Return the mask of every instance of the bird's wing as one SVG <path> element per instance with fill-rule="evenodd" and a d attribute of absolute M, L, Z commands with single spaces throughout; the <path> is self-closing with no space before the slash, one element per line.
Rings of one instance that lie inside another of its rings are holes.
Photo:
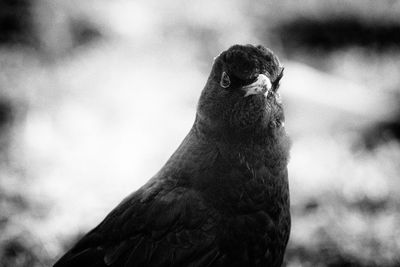
<path fill-rule="evenodd" d="M 137 192 L 127 198 L 105 218 L 103 222 L 85 236 L 65 255 L 56 263 L 54 267 L 79 266 L 91 267 L 102 266 L 209 266 L 221 256 L 216 241 L 216 230 L 218 218 L 218 213 L 207 207 L 199 194 L 195 191 L 184 187 L 159 185 L 160 182 L 156 181 Z"/>

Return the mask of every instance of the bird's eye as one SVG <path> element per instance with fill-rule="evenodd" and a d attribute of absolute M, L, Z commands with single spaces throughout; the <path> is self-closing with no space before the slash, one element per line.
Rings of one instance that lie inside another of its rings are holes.
<path fill-rule="evenodd" d="M 221 78 L 220 82 L 220 86 L 224 88 L 228 88 L 230 86 L 231 82 L 229 77 L 227 73 L 225 72 L 223 72 Z"/>

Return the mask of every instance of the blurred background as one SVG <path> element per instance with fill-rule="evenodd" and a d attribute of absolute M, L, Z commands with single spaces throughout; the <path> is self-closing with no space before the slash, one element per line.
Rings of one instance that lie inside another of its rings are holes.
<path fill-rule="evenodd" d="M 96 225 L 124 197 L 147 181 L 162 166 L 189 130 L 194 119 L 197 100 L 208 76 L 214 56 L 233 44 L 262 44 L 272 49 L 286 67 L 281 89 L 287 113 L 286 127 L 293 141 L 289 168 L 293 224 L 290 242 L 286 253 L 285 266 L 400 266 L 400 0 L 275 1 L 205 0 L 201 1 L 57 0 L 0 0 L 0 266 L 49 266 L 84 233 Z"/>

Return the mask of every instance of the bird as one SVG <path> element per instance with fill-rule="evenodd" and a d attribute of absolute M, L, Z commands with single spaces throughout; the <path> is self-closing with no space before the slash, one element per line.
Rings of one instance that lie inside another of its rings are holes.
<path fill-rule="evenodd" d="M 283 104 L 278 91 L 284 68 L 272 50 L 261 45 L 243 45 L 235 44 L 214 58 L 210 74 L 200 95 L 193 125 L 186 137 L 161 169 L 140 188 L 128 196 L 108 214 L 102 222 L 84 236 L 55 263 L 54 267 L 107 267 L 139 267 L 164 266 L 168 267 L 185 266 L 191 267 L 256 266 L 281 266 L 289 238 L 291 225 L 288 174 L 287 168 L 291 143 L 285 129 Z"/>

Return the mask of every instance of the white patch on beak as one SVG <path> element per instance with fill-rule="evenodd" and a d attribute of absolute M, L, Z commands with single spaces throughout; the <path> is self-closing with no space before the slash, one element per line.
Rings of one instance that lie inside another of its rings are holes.
<path fill-rule="evenodd" d="M 271 90 L 272 86 L 272 84 L 269 78 L 264 74 L 259 74 L 255 82 L 246 86 L 242 87 L 242 89 L 246 91 L 245 97 L 256 94 L 263 94 L 267 95 L 270 90 Z"/>

